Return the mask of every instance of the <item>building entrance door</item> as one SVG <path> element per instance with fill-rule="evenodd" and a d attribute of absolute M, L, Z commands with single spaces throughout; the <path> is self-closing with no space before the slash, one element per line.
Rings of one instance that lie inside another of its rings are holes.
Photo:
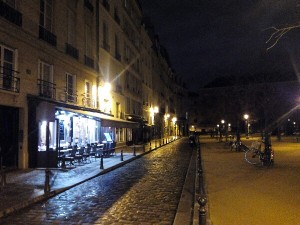
<path fill-rule="evenodd" d="M 1 150 L 0 157 L 2 157 L 2 166 L 9 167 L 13 168 L 18 166 L 18 134 L 19 126 L 18 128 L 19 122 L 19 109 L 17 108 L 2 106 L 0 106 L 0 144 Z"/>

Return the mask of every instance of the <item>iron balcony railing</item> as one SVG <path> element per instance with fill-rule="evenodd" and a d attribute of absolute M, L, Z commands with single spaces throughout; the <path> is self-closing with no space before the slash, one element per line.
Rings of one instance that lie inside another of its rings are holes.
<path fill-rule="evenodd" d="M 20 78 L 16 76 L 20 73 L 18 72 L 4 67 L 0 67 L 0 72 L 1 70 L 0 77 L 0 89 L 17 93 L 21 92 L 20 91 Z"/>
<path fill-rule="evenodd" d="M 74 103 L 72 104 L 77 104 L 77 98 L 78 96 L 76 91 L 68 91 L 68 90 L 64 93 L 66 94 L 66 98 L 67 102 Z"/>
<path fill-rule="evenodd" d="M 110 11 L 110 5 L 108 1 L 109 0 L 103 0 L 103 3 L 102 3 L 104 7 L 107 11 Z"/>
<path fill-rule="evenodd" d="M 0 2 L 0 16 L 3 17 L 7 20 L 19 26 L 22 26 L 22 14 L 18 11 L 7 4 L 5 2 L 1 1 Z"/>
<path fill-rule="evenodd" d="M 77 49 L 70 44 L 69 43 L 65 43 L 65 50 L 66 54 L 70 55 L 71 56 L 76 59 L 79 59 L 79 53 L 78 49 Z"/>
<path fill-rule="evenodd" d="M 110 45 L 106 42 L 108 41 L 103 41 L 102 45 L 103 49 L 104 49 L 109 52 L 110 50 Z"/>
<path fill-rule="evenodd" d="M 54 46 L 58 45 L 57 44 L 57 39 L 56 35 L 55 35 L 51 32 L 46 29 L 40 25 L 39 28 L 39 38 Z"/>
<path fill-rule="evenodd" d="M 48 98 L 52 99 L 56 99 L 56 84 L 53 83 L 45 80 L 39 79 L 38 78 L 39 95 L 39 96 Z"/>
<path fill-rule="evenodd" d="M 74 90 L 69 89 L 69 90 L 66 88 L 57 88 L 57 92 L 58 96 L 57 96 L 59 101 L 71 103 L 76 104 L 78 103 L 78 96 L 76 91 Z"/>
<path fill-rule="evenodd" d="M 89 10 L 90 10 L 92 13 L 94 8 L 93 5 L 90 1 L 91 0 L 84 0 L 84 6 Z"/>
<path fill-rule="evenodd" d="M 91 58 L 85 55 L 84 58 L 85 65 L 86 65 L 91 68 L 94 68 L 94 60 Z"/>

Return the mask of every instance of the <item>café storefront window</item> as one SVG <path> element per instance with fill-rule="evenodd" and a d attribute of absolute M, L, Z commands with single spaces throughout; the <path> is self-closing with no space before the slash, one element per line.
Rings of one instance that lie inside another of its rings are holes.
<path fill-rule="evenodd" d="M 46 151 L 47 149 L 47 136 L 48 134 L 49 148 L 50 151 L 56 150 L 56 122 L 40 121 L 39 124 L 39 138 L 38 147 L 38 151 Z"/>
<path fill-rule="evenodd" d="M 57 111 L 56 116 L 59 122 L 59 147 L 63 148 L 67 148 L 74 145 L 81 146 L 87 146 L 87 144 L 95 143 L 99 143 L 100 131 L 100 122 L 98 119 L 94 118 L 81 114 L 65 111 Z"/>

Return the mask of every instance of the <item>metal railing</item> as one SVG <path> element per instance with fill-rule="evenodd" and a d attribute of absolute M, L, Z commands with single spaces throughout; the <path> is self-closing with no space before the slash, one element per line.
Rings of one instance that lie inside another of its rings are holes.
<path fill-rule="evenodd" d="M 40 96 L 43 97 L 54 99 L 56 98 L 56 84 L 52 83 L 51 82 L 40 79 L 38 79 L 39 93 Z"/>
<path fill-rule="evenodd" d="M 198 180 L 199 196 L 197 200 L 197 201 L 199 205 L 198 213 L 199 225 L 206 225 L 206 219 L 207 221 L 206 214 L 206 210 L 207 196 L 205 191 L 205 187 L 204 183 L 203 174 L 202 159 L 201 154 L 200 139 L 198 134 L 197 143 L 197 154 L 198 152 L 197 158 L 197 162 L 198 166 L 197 170 Z"/>
<path fill-rule="evenodd" d="M 0 77 L 0 89 L 17 93 L 21 92 L 20 91 L 20 78 L 16 76 L 17 74 L 18 76 L 19 72 L 3 67 L 0 67 L 0 72 L 1 70 Z"/>

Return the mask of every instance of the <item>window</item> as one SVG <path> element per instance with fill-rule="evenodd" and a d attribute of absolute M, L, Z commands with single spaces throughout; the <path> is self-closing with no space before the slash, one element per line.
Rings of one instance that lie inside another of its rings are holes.
<path fill-rule="evenodd" d="M 89 57 L 93 56 L 92 55 L 92 32 L 91 27 L 90 25 L 86 23 L 85 26 L 85 55 Z"/>
<path fill-rule="evenodd" d="M 67 100 L 69 102 L 75 102 L 76 100 L 76 76 L 68 73 L 66 73 L 66 84 Z"/>
<path fill-rule="evenodd" d="M 120 113 L 120 103 L 118 102 L 116 102 L 116 118 L 121 118 Z"/>
<path fill-rule="evenodd" d="M 15 9 L 16 7 L 16 5 L 15 0 L 2 0 L 2 2 L 6 3 L 6 4 Z"/>
<path fill-rule="evenodd" d="M 74 11 L 70 9 L 68 9 L 67 16 L 68 17 L 67 20 L 68 24 L 67 25 L 67 42 L 73 46 L 76 46 L 75 37 L 76 36 L 75 33 L 76 21 L 75 23 L 76 19 L 76 15 Z"/>
<path fill-rule="evenodd" d="M 86 80 L 85 81 L 85 92 L 83 96 L 82 102 L 85 107 L 92 107 L 93 103 L 92 105 L 92 83 L 90 81 Z"/>
<path fill-rule="evenodd" d="M 92 87 L 91 82 L 86 80 L 85 83 L 85 94 L 87 97 L 91 97 L 91 95 Z"/>
<path fill-rule="evenodd" d="M 40 61 L 39 64 L 39 72 L 40 84 L 39 82 L 40 88 L 40 95 L 45 96 L 43 97 L 53 98 L 54 96 L 55 86 L 53 83 L 53 66 L 42 61 Z"/>
<path fill-rule="evenodd" d="M 53 0 L 40 0 L 40 14 L 39 33 L 39 38 L 45 41 L 54 46 L 58 45 L 57 44 L 57 40 L 56 36 L 52 33 L 53 29 Z"/>
<path fill-rule="evenodd" d="M 14 66 L 15 54 L 14 50 L 6 47 L 2 45 L 0 45 L 0 61 L 1 85 L 2 88 L 7 90 L 11 90 L 14 86 L 14 77 L 13 79 L 14 73 Z"/>
<path fill-rule="evenodd" d="M 119 36 L 118 38 L 117 34 L 115 34 L 115 55 L 116 59 L 120 61 L 121 60 L 120 51 Z"/>
<path fill-rule="evenodd" d="M 106 23 L 103 23 L 103 47 L 107 50 L 109 50 L 109 46 L 108 42 L 109 40 L 109 36 L 108 27 Z"/>
<path fill-rule="evenodd" d="M 51 0 L 40 0 L 40 26 L 41 26 L 48 30 L 48 31 L 52 31 L 52 27 L 53 9 L 53 1 Z"/>

